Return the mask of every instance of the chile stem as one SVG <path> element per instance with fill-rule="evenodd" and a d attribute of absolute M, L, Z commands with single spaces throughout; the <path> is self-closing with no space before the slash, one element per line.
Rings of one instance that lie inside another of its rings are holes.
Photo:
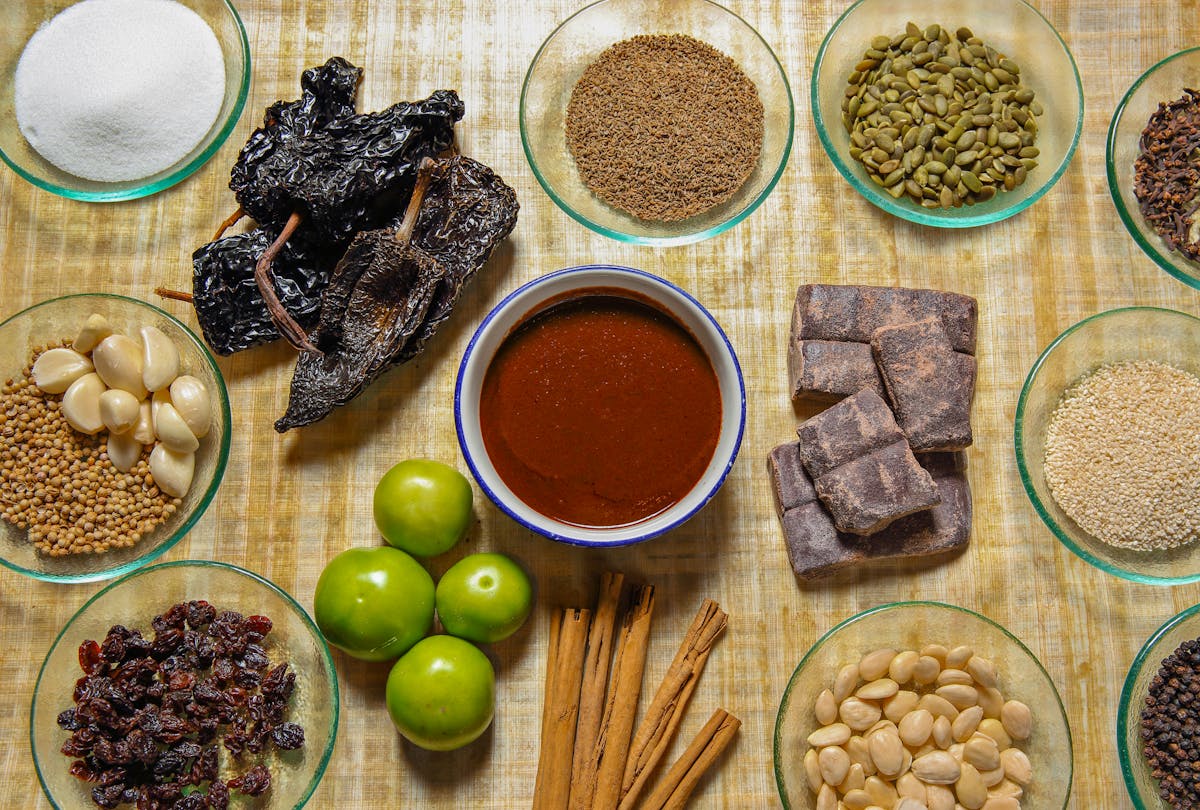
<path fill-rule="evenodd" d="M 278 236 L 257 261 L 254 273 L 255 280 L 273 322 L 280 333 L 291 345 L 299 350 L 322 354 L 312 342 L 305 331 L 282 305 L 275 290 L 271 267 L 274 260 L 287 241 L 291 237 L 303 220 L 303 215 L 299 212 L 293 212 Z"/>

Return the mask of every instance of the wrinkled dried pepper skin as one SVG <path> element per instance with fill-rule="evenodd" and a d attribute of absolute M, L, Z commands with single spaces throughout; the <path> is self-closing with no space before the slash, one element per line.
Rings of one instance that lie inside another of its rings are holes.
<path fill-rule="evenodd" d="M 321 317 L 312 339 L 323 353 L 301 352 L 292 379 L 287 413 L 275 423 L 275 429 L 280 432 L 317 421 L 358 395 L 392 363 L 392 359 L 420 326 L 446 270 L 423 252 L 396 240 L 392 230 L 364 231 L 355 237 L 333 275 L 323 297 Z"/>
<path fill-rule="evenodd" d="M 270 317 L 254 279 L 254 263 L 274 238 L 268 230 L 258 229 L 253 231 L 224 237 L 201 247 L 193 253 L 193 305 L 206 342 L 218 354 L 227 355 L 279 339 L 279 333 Z M 320 312 L 321 296 L 340 255 L 340 245 L 324 249 L 313 245 L 302 239 L 292 238 L 283 249 L 274 264 L 275 285 L 282 304 L 305 329 L 315 326 Z"/>
<path fill-rule="evenodd" d="M 462 155 L 441 161 L 420 207 L 412 242 L 417 252 L 387 254 L 397 248 L 386 244 L 390 230 L 361 233 L 350 246 L 342 263 L 363 273 L 362 260 L 373 252 L 378 264 L 399 268 L 390 282 L 398 291 L 411 284 L 410 295 L 427 296 L 419 322 L 406 322 L 383 335 L 377 332 L 380 316 L 379 307 L 368 305 L 349 270 L 331 281 L 325 293 L 315 338 L 325 357 L 309 353 L 300 354 L 292 381 L 287 412 L 274 426 L 280 432 L 317 421 L 355 397 L 387 369 L 413 358 L 451 313 L 465 283 L 483 266 L 496 247 L 515 227 L 519 206 L 514 191 L 488 167 Z M 433 260 L 439 269 L 426 268 L 423 275 L 413 269 L 421 253 Z M 349 303 L 352 294 L 359 294 L 358 307 Z M 372 332 L 380 338 L 373 342 L 364 339 Z M 396 228 L 402 213 L 390 224 Z"/>
<path fill-rule="evenodd" d="M 352 87 L 356 89 L 361 70 L 336 57 L 321 67 L 305 72 L 303 98 L 291 103 L 277 103 L 268 110 L 263 127 L 255 131 L 243 148 L 231 172 L 230 186 L 242 207 L 260 225 L 279 232 L 293 211 L 302 213 L 314 239 L 331 242 L 347 240 L 354 232 L 380 224 L 378 198 L 390 192 L 408 192 L 421 159 L 438 155 L 453 143 L 453 126 L 464 114 L 464 105 L 454 91 L 440 89 L 423 101 L 401 102 L 377 113 L 354 113 Z"/>

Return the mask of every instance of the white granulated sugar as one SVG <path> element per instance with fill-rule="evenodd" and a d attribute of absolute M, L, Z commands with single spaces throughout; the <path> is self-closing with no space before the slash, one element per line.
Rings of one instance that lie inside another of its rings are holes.
<path fill-rule="evenodd" d="M 97 181 L 114 182 L 146 178 L 171 167 L 195 148 L 211 128 L 223 103 L 226 74 L 220 44 L 210 27 L 193 11 L 172 0 L 83 0 L 60 13 L 35 31 L 23 51 L 15 73 L 15 110 L 18 126 L 28 142 L 43 158 L 69 174 Z"/>

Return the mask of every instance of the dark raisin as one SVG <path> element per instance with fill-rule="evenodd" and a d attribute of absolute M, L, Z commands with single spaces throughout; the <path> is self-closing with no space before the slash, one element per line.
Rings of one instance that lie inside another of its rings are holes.
<path fill-rule="evenodd" d="M 153 619 L 151 624 L 154 629 L 160 633 L 166 629 L 182 629 L 186 620 L 187 610 L 187 604 L 180 603 L 172 606 L 163 614 Z"/>
<path fill-rule="evenodd" d="M 245 621 L 245 626 L 247 631 L 257 633 L 263 636 L 268 635 L 274 626 L 270 618 L 260 615 L 251 615 Z"/>
<path fill-rule="evenodd" d="M 77 730 L 81 727 L 76 718 L 74 707 L 60 713 L 57 718 L 57 725 L 64 730 L 73 731 Z"/>
<path fill-rule="evenodd" d="M 209 807 L 213 810 L 225 810 L 228 806 L 230 796 L 229 789 L 224 782 L 218 781 L 213 781 L 209 787 L 208 796 Z"/>
<path fill-rule="evenodd" d="M 100 786 L 94 787 L 91 794 L 94 803 L 98 806 L 104 808 L 115 808 L 119 806 L 122 800 L 125 785 L 115 784 L 114 785 Z"/>
<path fill-rule="evenodd" d="M 97 774 L 82 760 L 76 760 L 71 765 L 68 772 L 73 776 L 84 781 L 92 782 L 97 781 Z"/>
<path fill-rule="evenodd" d="M 165 777 L 180 773 L 186 764 L 185 759 L 177 752 L 173 750 L 168 750 L 160 755 L 154 764 L 152 770 L 156 777 Z"/>
<path fill-rule="evenodd" d="M 105 666 L 101 656 L 101 647 L 95 640 L 86 640 L 79 646 L 78 657 L 80 666 L 82 671 L 88 675 L 95 675 L 104 670 Z"/>
<path fill-rule="evenodd" d="M 183 640 L 183 631 L 175 628 L 168 628 L 157 633 L 152 644 L 151 653 L 158 659 L 166 659 L 178 650 Z"/>
<path fill-rule="evenodd" d="M 214 607 L 206 601 L 200 600 L 194 600 L 187 603 L 186 610 L 186 616 L 187 624 L 192 628 L 197 630 L 202 629 L 211 623 L 217 615 Z"/>
<path fill-rule="evenodd" d="M 173 810 L 204 810 L 208 806 L 205 796 L 200 793 L 193 793 L 175 803 Z"/>
<path fill-rule="evenodd" d="M 263 765 L 256 765 L 240 776 L 228 782 L 228 786 L 246 795 L 255 796 L 263 794 L 270 788 L 271 779 L 269 771 Z"/>
<path fill-rule="evenodd" d="M 304 730 L 300 725 L 290 722 L 284 722 L 272 729 L 271 734 L 271 739 L 275 746 L 284 750 L 296 750 L 304 745 Z"/>

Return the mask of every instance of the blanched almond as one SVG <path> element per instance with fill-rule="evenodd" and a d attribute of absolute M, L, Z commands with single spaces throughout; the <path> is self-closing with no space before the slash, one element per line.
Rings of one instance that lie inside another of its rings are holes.
<path fill-rule="evenodd" d="M 73 429 L 92 436 L 105 427 L 100 414 L 99 398 L 105 389 L 105 384 L 97 373 L 89 373 L 74 381 L 67 389 L 63 396 L 61 412 Z"/>
<path fill-rule="evenodd" d="M 856 687 L 860 678 L 859 669 L 857 664 L 846 664 L 839 671 L 835 679 L 832 691 L 835 699 L 839 703 L 851 695 Z"/>
<path fill-rule="evenodd" d="M 883 713 L 891 722 L 899 724 L 902 719 L 917 708 L 919 701 L 919 695 L 913 691 L 901 690 L 883 702 Z"/>
<path fill-rule="evenodd" d="M 878 705 L 864 701 L 856 697 L 852 697 L 842 701 L 838 709 L 838 714 L 844 724 L 856 731 L 864 731 L 869 728 L 880 719 L 882 712 Z"/>
<path fill-rule="evenodd" d="M 947 749 L 953 744 L 952 723 L 948 717 L 944 716 L 940 716 L 935 718 L 932 735 L 935 744 L 941 749 Z"/>
<path fill-rule="evenodd" d="M 1003 750 L 1012 746 L 1012 740 L 1004 728 L 1000 720 L 984 716 L 986 718 L 980 722 L 978 731 L 992 738 L 996 743 L 999 749 Z"/>
<path fill-rule="evenodd" d="M 910 771 L 904 773 L 897 779 L 896 788 L 899 796 L 903 798 L 912 798 L 924 803 L 927 801 L 927 787 Z"/>
<path fill-rule="evenodd" d="M 887 673 L 891 663 L 896 655 L 896 651 L 890 648 L 882 648 L 873 651 L 864 656 L 859 662 L 858 667 L 860 677 L 867 681 L 872 681 L 882 677 Z"/>
<path fill-rule="evenodd" d="M 944 661 L 945 668 L 958 669 L 962 669 L 966 663 L 974 654 L 971 647 L 965 645 L 961 645 L 949 650 Z"/>
<path fill-rule="evenodd" d="M 837 786 L 840 793 L 844 794 L 852 790 L 861 789 L 865 788 L 865 781 L 866 777 L 864 767 L 861 763 L 854 762 L 850 767 L 844 780 L 841 784 Z"/>
<path fill-rule="evenodd" d="M 872 776 L 866 780 L 864 788 L 871 798 L 873 805 L 883 807 L 892 808 L 899 797 L 897 790 L 892 784 L 876 776 Z"/>
<path fill-rule="evenodd" d="M 885 677 L 876 679 L 865 684 L 856 691 L 856 696 L 863 700 L 881 701 L 895 695 L 899 690 L 898 684 L 894 680 Z"/>
<path fill-rule="evenodd" d="M 32 368 L 32 377 L 36 386 L 45 393 L 56 394 L 64 393 L 76 380 L 93 371 L 94 367 L 90 359 L 80 353 L 68 348 L 52 348 L 39 355 Z"/>
<path fill-rule="evenodd" d="M 955 810 L 956 801 L 953 791 L 948 787 L 941 785 L 927 785 L 927 805 L 929 810 Z"/>
<path fill-rule="evenodd" d="M 837 746 L 828 746 L 821 749 L 818 755 L 818 763 L 822 779 L 827 784 L 834 786 L 840 785 L 845 779 L 852 764 L 848 755 L 845 750 Z"/>
<path fill-rule="evenodd" d="M 1027 755 L 1019 749 L 1009 748 L 1001 752 L 1000 757 L 1002 766 L 1005 772 L 1006 778 L 1024 787 L 1029 785 L 1032 779 L 1032 767 Z"/>
<path fill-rule="evenodd" d="M 803 763 L 807 779 L 811 790 L 815 793 L 819 790 L 823 783 L 823 778 L 820 770 L 818 749 L 810 748 L 804 756 Z"/>
<path fill-rule="evenodd" d="M 902 771 L 904 760 L 904 747 L 902 741 L 896 733 L 889 730 L 884 730 L 871 735 L 867 739 L 869 752 L 878 772 L 885 776 L 892 777 L 898 776 Z"/>
<path fill-rule="evenodd" d="M 964 759 L 981 771 L 990 771 L 1001 767 L 1000 750 L 993 739 L 983 734 L 975 734 L 964 744 Z"/>
<path fill-rule="evenodd" d="M 898 732 L 901 739 L 908 747 L 916 748 L 928 741 L 932 733 L 934 722 L 934 716 L 926 709 L 918 709 L 903 717 L 898 725 Z"/>
<path fill-rule="evenodd" d="M 156 391 L 169 386 L 179 375 L 180 359 L 177 347 L 170 337 L 154 326 L 142 326 L 139 331 L 142 341 L 143 384 L 150 391 Z"/>
<path fill-rule="evenodd" d="M 967 662 L 965 666 L 966 670 L 981 687 L 994 688 L 997 686 L 997 677 L 995 668 L 991 661 L 974 654 Z"/>
<path fill-rule="evenodd" d="M 1001 712 L 1001 721 L 1008 734 L 1015 740 L 1025 740 L 1030 736 L 1032 728 L 1032 718 L 1030 708 L 1025 704 L 1016 700 L 1008 700 L 1003 706 Z"/>
<path fill-rule="evenodd" d="M 952 737 L 959 742 L 965 742 L 974 734 L 983 718 L 983 709 L 977 705 L 964 709 L 952 722 Z"/>
<path fill-rule="evenodd" d="M 915 650 L 906 650 L 898 653 L 889 665 L 888 675 L 899 684 L 903 685 L 912 680 L 915 666 L 920 657 Z"/>
<path fill-rule="evenodd" d="M 941 664 L 936 658 L 926 655 L 922 655 L 918 660 L 914 666 L 913 675 L 914 682 L 918 685 L 925 685 L 934 683 L 941 669 Z"/>
<path fill-rule="evenodd" d="M 817 722 L 822 726 L 831 724 L 837 720 L 838 712 L 837 702 L 834 700 L 832 692 L 826 689 L 819 694 L 815 702 L 814 708 L 814 712 Z"/>
<path fill-rule="evenodd" d="M 977 769 L 969 763 L 962 763 L 960 777 L 955 786 L 955 791 L 958 801 L 968 810 L 979 810 L 987 799 L 987 790 Z"/>
<path fill-rule="evenodd" d="M 834 723 L 818 729 L 810 734 L 807 739 L 808 745 L 819 748 L 830 745 L 843 745 L 851 738 L 851 728 L 843 723 Z"/>
<path fill-rule="evenodd" d="M 940 671 L 935 683 L 939 686 L 950 684 L 955 684 L 972 685 L 974 682 L 973 678 L 963 670 L 951 668 L 947 668 Z"/>
<path fill-rule="evenodd" d="M 944 751 L 935 751 L 914 759 L 911 772 L 928 785 L 951 785 L 958 781 L 961 774 L 961 766 L 950 754 Z"/>
<path fill-rule="evenodd" d="M 978 692 L 975 687 L 963 684 L 949 684 L 936 688 L 935 694 L 943 698 L 959 710 L 963 710 L 978 703 Z"/>

